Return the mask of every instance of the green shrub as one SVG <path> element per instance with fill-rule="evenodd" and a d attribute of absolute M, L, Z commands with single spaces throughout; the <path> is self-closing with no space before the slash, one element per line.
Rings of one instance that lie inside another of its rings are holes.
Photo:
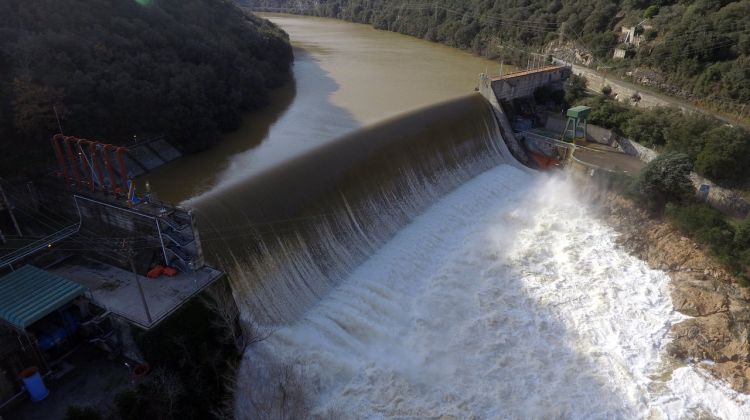
<path fill-rule="evenodd" d="M 742 267 L 737 257 L 737 249 L 735 245 L 735 232 L 733 226 L 729 224 L 722 213 L 703 203 L 695 203 L 686 206 L 673 205 L 667 206 L 667 214 L 676 227 L 699 242 L 707 246 L 720 261 L 731 269 L 736 272 Z"/>
<path fill-rule="evenodd" d="M 747 250 L 750 252 L 750 216 L 742 222 L 737 227 L 734 240 L 736 245 L 738 248 Z M 750 265 L 750 253 L 748 255 L 748 265 Z"/>
<path fill-rule="evenodd" d="M 667 108 L 656 108 L 651 110 L 634 113 L 632 118 L 627 121 L 622 128 L 623 133 L 630 139 L 648 147 L 661 146 L 666 144 L 665 131 L 670 125 L 670 120 L 679 115 L 679 111 Z"/>
<path fill-rule="evenodd" d="M 606 96 L 610 96 L 612 93 L 612 89 L 610 85 L 606 85 L 602 87 L 601 92 L 602 94 Z"/>
<path fill-rule="evenodd" d="M 659 156 L 644 167 L 638 177 L 635 188 L 640 201 L 652 210 L 659 211 L 669 202 L 683 202 L 689 200 L 694 194 L 694 188 L 689 176 L 692 170 L 692 165 L 688 156 L 682 153 L 669 152 Z"/>
<path fill-rule="evenodd" d="M 586 96 L 586 94 L 588 83 L 587 79 L 585 77 L 573 74 L 565 85 L 565 102 L 568 104 L 572 104 L 576 102 L 582 98 Z"/>
<path fill-rule="evenodd" d="M 716 182 L 728 186 L 740 186 L 747 183 L 750 176 L 750 134 L 742 130 L 727 126 L 722 126 L 707 131 L 704 135 L 705 146 L 697 156 L 695 163 L 698 172 Z"/>
<path fill-rule="evenodd" d="M 667 150 L 680 152 L 688 154 L 693 162 L 697 159 L 698 154 L 702 151 L 705 145 L 704 133 L 716 125 L 716 121 L 703 116 L 695 115 L 678 115 L 671 119 L 669 126 L 665 128 L 664 133 Z"/>
<path fill-rule="evenodd" d="M 651 5 L 644 11 L 643 16 L 647 19 L 652 18 L 658 14 L 659 12 L 659 7 L 656 5 Z"/>
<path fill-rule="evenodd" d="M 608 97 L 602 96 L 595 96 L 597 97 L 588 98 L 582 103 L 592 108 L 589 119 L 589 123 L 597 125 L 620 132 L 630 119 L 637 115 L 638 111 L 633 108 Z"/>

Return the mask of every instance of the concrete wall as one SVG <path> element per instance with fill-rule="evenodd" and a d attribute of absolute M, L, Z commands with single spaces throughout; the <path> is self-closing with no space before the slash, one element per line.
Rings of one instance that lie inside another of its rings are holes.
<path fill-rule="evenodd" d="M 569 75 L 570 70 L 566 67 L 555 66 L 550 68 L 530 70 L 513 73 L 492 80 L 492 88 L 497 98 L 501 101 L 510 101 L 514 99 L 533 96 L 535 90 L 540 87 L 545 85 L 562 88 L 562 83 Z"/>
<path fill-rule="evenodd" d="M 491 105 L 499 126 L 502 137 L 514 158 L 525 165 L 529 164 L 529 158 L 525 151 L 516 138 L 511 125 L 504 110 L 492 88 L 491 83 L 491 79 L 485 75 L 480 75 L 479 91 Z"/>
<path fill-rule="evenodd" d="M 733 217 L 746 218 L 750 215 L 750 204 L 741 196 L 737 193 L 729 189 L 721 187 L 694 172 L 691 175 L 691 180 L 697 192 L 703 184 L 709 186 L 709 193 L 705 200 L 710 206 L 724 213 Z M 632 156 L 637 157 L 645 162 L 649 162 L 657 157 L 658 153 L 654 150 L 639 144 L 623 137 L 616 136 L 616 140 L 622 150 Z"/>
<path fill-rule="evenodd" d="M 640 144 L 624 137 L 616 136 L 616 143 L 618 143 L 620 148 L 626 153 L 632 156 L 638 157 L 642 161 L 647 163 L 654 159 L 658 156 L 657 152 Z"/>
<path fill-rule="evenodd" d="M 137 270 L 141 272 L 146 271 L 151 262 L 165 264 L 156 222 L 152 218 L 144 217 L 136 212 L 128 211 L 118 206 L 109 206 L 77 197 L 75 201 L 78 205 L 82 222 L 81 229 L 75 240 L 86 253 L 95 258 L 122 268 L 129 270 L 128 252 L 131 247 L 136 252 Z"/>
<path fill-rule="evenodd" d="M 492 89 L 499 101 L 511 101 L 514 99 L 533 96 L 535 90 L 540 87 L 546 85 L 561 89 L 563 88 L 562 84 L 569 76 L 571 70 L 567 67 L 554 66 L 547 68 L 523 71 L 509 74 L 505 76 L 491 80 Z"/>
<path fill-rule="evenodd" d="M 512 126 L 501 103 L 504 101 L 508 102 L 514 99 L 532 96 L 537 88 L 545 86 L 562 89 L 562 83 L 570 74 L 570 69 L 566 67 L 556 66 L 547 68 L 531 70 L 510 74 L 500 78 L 491 78 L 484 74 L 480 75 L 479 91 L 488 101 L 491 105 L 498 121 L 503 138 L 511 153 L 517 160 L 525 165 L 530 165 L 530 160 L 524 148 L 515 136 Z"/>
<path fill-rule="evenodd" d="M 691 180 L 697 191 L 703 185 L 709 186 L 709 193 L 705 201 L 713 207 L 731 216 L 744 219 L 750 216 L 750 204 L 740 195 L 729 189 L 723 188 L 715 184 L 711 181 L 693 172 L 691 175 Z"/>

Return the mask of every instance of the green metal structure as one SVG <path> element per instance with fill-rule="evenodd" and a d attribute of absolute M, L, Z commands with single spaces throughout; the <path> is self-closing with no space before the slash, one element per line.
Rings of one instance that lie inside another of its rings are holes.
<path fill-rule="evenodd" d="M 0 320 L 20 330 L 24 330 L 30 325 L 63 306 L 84 293 L 84 288 L 79 284 L 30 265 L 27 265 L 0 278 Z"/>
<path fill-rule="evenodd" d="M 563 132 L 562 141 L 571 142 L 575 143 L 577 140 L 586 141 L 587 121 L 591 111 L 591 108 L 586 106 L 577 106 L 568 109 L 566 113 L 567 119 L 566 126 Z M 583 127 L 583 131 L 579 134 L 579 128 Z"/>

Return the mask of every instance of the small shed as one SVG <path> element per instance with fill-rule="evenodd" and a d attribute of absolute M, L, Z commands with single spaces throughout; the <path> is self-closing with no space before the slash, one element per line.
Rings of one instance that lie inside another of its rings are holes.
<path fill-rule="evenodd" d="M 79 284 L 30 265 L 27 265 L 0 278 L 0 320 L 19 330 L 24 330 L 30 325 L 65 305 L 84 293 L 84 288 Z"/>
<path fill-rule="evenodd" d="M 40 336 L 39 331 L 31 332 L 29 327 L 33 325 L 37 328 L 41 320 L 64 307 L 83 294 L 85 289 L 79 284 L 33 266 L 26 265 L 0 278 L 0 406 L 17 393 L 17 373 L 28 367 L 37 366 L 46 371 L 48 362 L 42 351 L 41 339 L 48 343 L 53 343 L 56 336 L 66 337 L 69 333 L 70 325 L 65 325 L 61 332 Z"/>

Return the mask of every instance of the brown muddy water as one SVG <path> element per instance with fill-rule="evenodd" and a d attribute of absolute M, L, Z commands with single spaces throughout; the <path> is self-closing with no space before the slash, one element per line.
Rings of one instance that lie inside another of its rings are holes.
<path fill-rule="evenodd" d="M 498 67 L 495 63 L 449 47 L 390 32 L 376 30 L 369 26 L 330 19 L 277 14 L 261 14 L 289 33 L 294 48 L 295 58 L 292 83 L 274 92 L 271 105 L 261 111 L 248 115 L 240 129 L 227 135 L 225 139 L 210 150 L 183 158 L 142 177 L 139 181 L 141 192 L 147 182 L 160 200 L 179 203 L 216 189 L 240 183 L 258 173 L 358 129 L 407 112 L 470 93 L 474 89 L 480 72 L 497 73 Z"/>

